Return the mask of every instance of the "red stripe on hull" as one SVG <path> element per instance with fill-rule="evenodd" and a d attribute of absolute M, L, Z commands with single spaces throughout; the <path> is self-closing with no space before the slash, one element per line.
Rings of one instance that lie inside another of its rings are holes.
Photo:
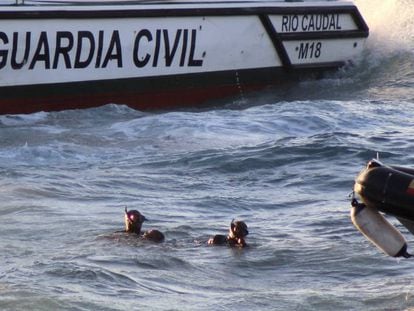
<path fill-rule="evenodd" d="M 210 100 L 234 96 L 240 93 L 240 89 L 236 86 L 232 85 L 226 86 L 207 86 L 203 88 L 196 88 L 176 90 L 164 90 L 148 92 L 132 93 L 94 93 L 78 95 L 76 94 L 71 94 L 48 96 L 47 94 L 29 98 L 19 98 L 0 100 L 0 114 L 21 114 L 32 113 L 42 111 L 57 111 L 71 109 L 81 109 L 97 107 L 111 103 L 126 105 L 134 109 L 141 110 L 161 110 L 202 104 Z M 243 87 L 244 91 L 258 90 L 264 86 L 256 86 Z"/>
<path fill-rule="evenodd" d="M 414 187 L 413 189 L 410 185 L 407 189 L 406 193 L 409 195 L 414 196 Z"/>
<path fill-rule="evenodd" d="M 140 78 L 88 81 L 57 84 L 18 86 L 0 88 L 0 114 L 19 114 L 43 111 L 56 111 L 70 109 L 82 109 L 96 107 L 111 103 L 127 105 L 132 108 L 140 110 L 156 110 L 169 109 L 193 105 L 195 106 L 203 104 L 210 100 L 236 96 L 242 92 L 254 91 L 272 85 L 281 85 L 311 77 L 315 78 L 330 68 L 314 68 L 288 71 L 279 67 L 248 70 L 217 72 L 170 76 L 160 76 L 149 78 Z"/>

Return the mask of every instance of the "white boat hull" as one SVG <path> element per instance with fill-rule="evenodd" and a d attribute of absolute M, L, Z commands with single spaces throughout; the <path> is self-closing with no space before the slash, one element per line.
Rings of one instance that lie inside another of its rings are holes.
<path fill-rule="evenodd" d="M 161 109 L 181 104 L 195 104 L 211 98 L 225 96 L 239 91 L 241 87 L 249 89 L 271 84 L 303 73 L 318 72 L 343 66 L 347 61 L 351 61 L 362 52 L 368 32 L 368 28 L 354 5 L 344 2 L 295 3 L 271 2 L 208 3 L 136 5 L 30 6 L 0 7 L 0 113 L 16 113 L 95 106 L 113 102 L 141 109 Z"/>

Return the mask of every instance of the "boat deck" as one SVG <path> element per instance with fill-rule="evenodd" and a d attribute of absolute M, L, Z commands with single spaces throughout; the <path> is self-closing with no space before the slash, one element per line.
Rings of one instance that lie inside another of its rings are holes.
<path fill-rule="evenodd" d="M 171 0 L 0 0 L 0 7 L 14 7 L 19 6 L 19 8 L 26 6 L 31 7 L 35 6 L 40 7 L 67 6 L 71 7 L 76 6 L 78 7 L 83 6 L 87 7 L 92 6 L 155 6 L 168 7 L 172 6 L 195 7 L 205 6 L 232 7 L 246 7 L 247 4 L 250 7 L 261 7 L 278 6 L 276 7 L 291 6 L 293 2 L 295 6 L 323 5 L 324 6 L 336 6 L 340 3 L 348 4 L 352 4 L 352 2 L 339 0 L 335 1 L 307 0 L 303 1 L 289 0 L 233 0 L 225 1 L 211 0 L 193 1 Z"/>

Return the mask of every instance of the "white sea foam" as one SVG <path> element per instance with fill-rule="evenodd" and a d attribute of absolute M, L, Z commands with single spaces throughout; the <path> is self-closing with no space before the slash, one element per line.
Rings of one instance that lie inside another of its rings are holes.
<path fill-rule="evenodd" d="M 4 115 L 0 116 L 0 123 L 6 126 L 17 126 L 28 125 L 32 125 L 43 122 L 47 119 L 49 114 L 45 112 L 40 112 L 31 114 L 11 115 Z"/>

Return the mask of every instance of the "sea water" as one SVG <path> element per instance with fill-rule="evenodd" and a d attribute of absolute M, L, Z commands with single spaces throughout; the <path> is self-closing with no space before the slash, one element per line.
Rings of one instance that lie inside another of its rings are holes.
<path fill-rule="evenodd" d="M 406 310 L 414 308 L 414 261 L 387 257 L 367 241 L 351 224 L 349 195 L 356 175 L 370 159 L 378 155 L 383 162 L 414 167 L 414 53 L 413 4 L 411 0 L 385 1 L 358 0 L 358 4 L 371 29 L 366 50 L 354 66 L 317 81 L 308 81 L 214 103 L 209 108 L 156 112 L 141 112 L 113 104 L 96 109 L 0 116 L 0 310 Z M 137 209 L 148 218 L 143 229 L 157 228 L 165 233 L 166 241 L 161 244 L 152 244 L 115 231 L 123 230 L 123 211 L 126 206 L 130 209 Z M 245 220 L 249 228 L 248 249 L 206 246 L 206 241 L 212 234 L 225 234 L 232 218 Z M 408 239 L 409 251 L 414 249 L 414 237 L 394 219 L 389 218 Z"/>

